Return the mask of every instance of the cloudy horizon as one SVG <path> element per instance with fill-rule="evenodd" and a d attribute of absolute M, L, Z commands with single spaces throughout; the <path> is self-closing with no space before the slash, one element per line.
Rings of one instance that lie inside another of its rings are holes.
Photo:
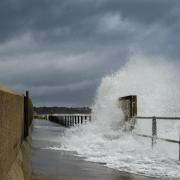
<path fill-rule="evenodd" d="M 0 35 L 0 70 L 1 74 L 0 79 L 1 84 L 11 87 L 13 89 L 23 92 L 27 89 L 30 90 L 33 100 L 35 106 L 89 106 L 93 103 L 97 88 L 102 78 L 103 77 L 114 72 L 123 67 L 132 55 L 137 53 L 141 53 L 149 56 L 160 57 L 179 65 L 180 45 L 180 4 L 179 0 L 118 0 L 120 1 L 112 0 L 52 0 L 54 1 L 46 0 L 2 0 L 0 3 L 0 18 L 1 22 Z"/>

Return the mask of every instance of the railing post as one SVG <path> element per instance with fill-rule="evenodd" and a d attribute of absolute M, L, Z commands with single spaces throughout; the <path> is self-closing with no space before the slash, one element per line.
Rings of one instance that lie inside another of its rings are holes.
<path fill-rule="evenodd" d="M 179 162 L 180 160 L 180 134 L 179 136 Z"/>
<path fill-rule="evenodd" d="M 156 144 L 157 134 L 157 125 L 156 118 L 154 115 L 152 118 L 152 147 L 153 149 L 155 142 Z"/>

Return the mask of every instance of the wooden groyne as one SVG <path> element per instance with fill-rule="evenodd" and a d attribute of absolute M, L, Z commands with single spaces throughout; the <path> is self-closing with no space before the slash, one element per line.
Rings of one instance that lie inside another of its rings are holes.
<path fill-rule="evenodd" d="M 91 114 L 59 114 L 55 115 L 49 115 L 49 120 L 53 122 L 57 123 L 63 126 L 68 127 L 74 126 L 80 124 L 84 124 L 91 121 Z"/>

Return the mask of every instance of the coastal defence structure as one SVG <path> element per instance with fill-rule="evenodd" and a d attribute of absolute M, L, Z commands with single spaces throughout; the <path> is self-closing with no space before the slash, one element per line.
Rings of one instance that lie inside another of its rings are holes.
<path fill-rule="evenodd" d="M 122 111 L 124 115 L 124 122 L 127 123 L 128 126 L 126 126 L 127 130 L 131 130 L 134 129 L 136 121 L 137 111 L 137 96 L 135 95 L 131 95 L 127 96 L 121 97 L 118 99 L 119 103 L 119 107 Z"/>
<path fill-rule="evenodd" d="M 79 113 L 80 114 L 75 113 L 73 114 L 48 114 L 41 116 L 44 117 L 48 117 L 45 119 L 49 119 L 51 121 L 59 124 L 66 127 L 76 126 L 77 125 L 84 124 L 91 121 L 91 114 Z M 124 115 L 124 122 L 128 122 L 129 125 L 130 123 L 130 127 L 128 127 L 132 130 L 134 128 L 135 124 L 135 118 L 137 115 L 137 96 L 135 95 L 128 95 L 130 96 L 126 96 L 119 98 L 119 107 L 122 111 Z"/>
<path fill-rule="evenodd" d="M 30 140 L 29 135 L 30 131 L 29 130 L 32 120 L 32 102 L 29 97 L 28 92 L 24 95 L 0 86 L 0 180 L 29 180 L 31 175 L 30 160 Z"/>
<path fill-rule="evenodd" d="M 119 103 L 120 107 L 124 114 L 124 117 L 125 121 L 128 121 L 136 116 L 137 116 L 137 96 L 135 95 L 128 95 L 130 96 L 126 96 L 119 98 Z"/>
<path fill-rule="evenodd" d="M 84 124 L 91 121 L 91 115 L 89 114 L 55 114 L 53 115 L 49 115 L 48 119 L 53 122 L 57 123 L 63 126 L 68 127 L 74 126 L 80 124 Z"/>
<path fill-rule="evenodd" d="M 128 131 L 132 133 L 131 134 L 145 138 L 149 138 L 151 141 L 151 145 L 153 149 L 156 144 L 157 144 L 159 140 L 164 141 L 170 143 L 174 143 L 178 145 L 179 150 L 178 157 L 180 162 L 180 136 L 175 139 L 164 138 L 159 136 L 158 135 L 158 126 L 160 126 L 158 123 L 159 119 L 161 121 L 171 121 L 169 122 L 176 121 L 180 121 L 180 117 L 170 117 L 150 116 L 140 116 L 138 115 L 138 111 L 137 96 L 135 95 L 127 95 L 129 96 L 120 97 L 118 100 L 119 109 L 123 112 L 124 116 L 123 122 L 124 124 L 121 123 L 122 126 L 124 131 Z M 47 115 L 49 120 L 51 121 L 59 124 L 66 127 L 70 127 L 86 123 L 91 120 L 91 114 L 51 114 Z M 138 124 L 140 119 L 146 121 L 150 121 L 152 125 L 151 128 L 151 135 L 147 134 L 143 134 L 139 132 L 136 132 L 135 126 L 138 121 Z"/>

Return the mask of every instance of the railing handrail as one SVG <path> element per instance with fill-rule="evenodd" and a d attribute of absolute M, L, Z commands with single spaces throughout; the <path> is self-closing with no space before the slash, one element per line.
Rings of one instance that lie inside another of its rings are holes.
<path fill-rule="evenodd" d="M 152 119 L 154 117 L 157 119 L 162 120 L 180 120 L 180 117 L 168 117 L 156 116 L 137 116 L 133 118 L 142 119 Z"/>
<path fill-rule="evenodd" d="M 161 140 L 173 143 L 175 143 L 179 144 L 179 141 L 178 140 L 168 139 L 164 138 L 156 137 L 157 140 Z M 153 136 L 149 135 L 142 134 L 136 133 L 132 133 L 138 136 L 146 137 L 151 138 L 153 138 Z"/>
<path fill-rule="evenodd" d="M 138 119 L 151 119 L 152 121 L 152 136 L 150 135 L 141 134 L 135 133 L 134 134 L 138 135 L 138 136 L 150 138 L 152 139 L 152 149 L 154 145 L 158 139 L 161 140 L 173 143 L 175 143 L 179 144 L 179 162 L 180 160 L 180 135 L 179 137 L 179 141 L 171 139 L 161 138 L 157 136 L 157 120 L 180 120 L 180 117 L 168 117 L 152 116 L 136 116 L 133 118 Z"/>

